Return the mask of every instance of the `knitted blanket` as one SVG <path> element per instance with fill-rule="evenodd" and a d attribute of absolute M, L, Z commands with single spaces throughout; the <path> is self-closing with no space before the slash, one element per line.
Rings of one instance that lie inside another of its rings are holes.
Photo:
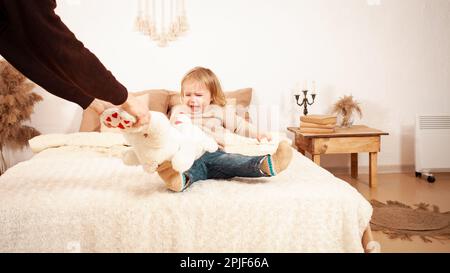
<path fill-rule="evenodd" d="M 96 133 L 85 133 L 88 135 L 67 135 L 52 143 L 50 136 L 44 146 L 40 141 L 30 142 L 33 149 L 40 152 L 30 160 L 21 163 L 10 169 L 0 177 L 0 252 L 241 252 L 363 252 L 361 237 L 371 218 L 372 207 L 353 187 L 321 168 L 296 151 L 292 162 L 286 171 L 273 178 L 217 180 L 198 181 L 183 193 L 173 193 L 167 190 L 157 174 L 151 175 L 144 172 L 141 167 L 125 166 L 118 156 L 125 147 L 118 136 L 108 136 Z M 82 144 L 88 138 L 92 140 Z"/>

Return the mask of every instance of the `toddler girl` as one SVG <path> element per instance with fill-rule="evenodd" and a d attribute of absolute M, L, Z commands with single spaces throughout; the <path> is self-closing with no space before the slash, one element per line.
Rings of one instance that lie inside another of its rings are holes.
<path fill-rule="evenodd" d="M 259 134 L 253 125 L 249 123 L 226 106 L 226 100 L 219 81 L 215 74 L 209 69 L 201 67 L 196 67 L 186 74 L 181 83 L 181 105 L 174 106 L 171 112 L 170 118 L 172 122 L 175 116 L 181 113 L 189 115 L 194 123 L 216 140 L 220 147 L 224 146 L 226 132 L 230 131 L 237 134 L 258 139 L 271 138 L 269 134 Z M 200 180 L 213 179 L 229 179 L 235 177 L 267 177 L 274 176 L 286 169 L 292 158 L 292 149 L 287 142 L 281 142 L 273 155 L 259 156 L 248 156 L 226 153 L 221 149 L 212 153 L 207 152 L 195 162 L 189 170 L 183 173 L 179 173 L 173 169 L 170 162 L 163 163 L 158 169 L 158 173 L 171 191 L 181 192 L 188 188 L 191 184 Z"/>

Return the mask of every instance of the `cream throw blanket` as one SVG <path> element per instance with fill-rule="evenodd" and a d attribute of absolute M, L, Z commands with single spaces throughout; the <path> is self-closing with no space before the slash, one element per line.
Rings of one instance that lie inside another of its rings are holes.
<path fill-rule="evenodd" d="M 119 135 L 107 135 L 95 133 L 85 133 L 61 136 L 54 144 L 49 136 L 44 136 L 31 141 L 32 149 L 40 152 L 30 160 L 16 165 L 0 177 L 0 252 L 66 252 L 70 251 L 91 252 L 363 252 L 361 237 L 370 220 L 372 207 L 353 187 L 321 168 L 299 153 L 295 153 L 292 163 L 286 171 L 273 178 L 218 180 L 199 181 L 183 193 L 173 193 L 168 191 L 157 174 L 151 175 L 144 172 L 141 167 L 132 167 L 124 165 L 118 155 L 126 148 Z"/>

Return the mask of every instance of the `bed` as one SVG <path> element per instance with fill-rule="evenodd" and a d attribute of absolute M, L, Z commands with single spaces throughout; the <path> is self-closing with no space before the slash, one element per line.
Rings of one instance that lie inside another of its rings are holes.
<path fill-rule="evenodd" d="M 158 175 L 145 173 L 140 166 L 125 166 L 120 159 L 121 152 L 129 148 L 121 135 L 114 133 L 83 132 L 73 134 L 41 136 L 30 142 L 36 156 L 13 167 L 0 177 L 0 252 L 202 252 L 266 253 L 271 252 L 365 252 L 361 241 L 372 214 L 372 207 L 356 189 L 315 164 L 303 155 L 295 151 L 292 162 L 286 171 L 273 178 L 217 180 L 199 181 L 182 193 L 173 193 L 167 190 Z M 234 146 L 234 151 L 251 151 L 247 145 L 247 150 Z"/>

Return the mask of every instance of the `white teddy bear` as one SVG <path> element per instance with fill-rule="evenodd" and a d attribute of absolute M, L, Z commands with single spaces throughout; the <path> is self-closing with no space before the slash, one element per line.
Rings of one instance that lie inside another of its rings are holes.
<path fill-rule="evenodd" d="M 174 169 L 179 172 L 187 171 L 193 164 L 195 160 L 202 156 L 205 151 L 214 152 L 219 148 L 216 142 L 197 127 L 193 125 L 189 117 L 182 115 L 176 117 L 174 126 L 171 125 L 169 120 L 163 113 L 150 111 L 151 117 L 150 124 L 137 128 L 132 127 L 137 120 L 128 113 L 120 109 L 111 108 L 104 111 L 100 118 L 103 124 L 109 127 L 121 129 L 125 138 L 132 148 L 123 155 L 123 160 L 126 165 L 142 165 L 145 171 L 150 173 L 154 173 L 160 164 L 166 161 L 171 161 Z"/>
<path fill-rule="evenodd" d="M 173 126 L 181 133 L 182 138 L 180 148 L 180 155 L 175 156 L 172 160 L 173 169 L 177 170 L 181 169 L 184 170 L 188 170 L 193 164 L 195 160 L 199 158 L 203 155 L 205 151 L 214 152 L 218 150 L 218 145 L 216 141 L 205 133 L 198 127 L 194 125 L 189 117 L 186 114 L 180 113 L 175 115 L 172 119 Z"/>

